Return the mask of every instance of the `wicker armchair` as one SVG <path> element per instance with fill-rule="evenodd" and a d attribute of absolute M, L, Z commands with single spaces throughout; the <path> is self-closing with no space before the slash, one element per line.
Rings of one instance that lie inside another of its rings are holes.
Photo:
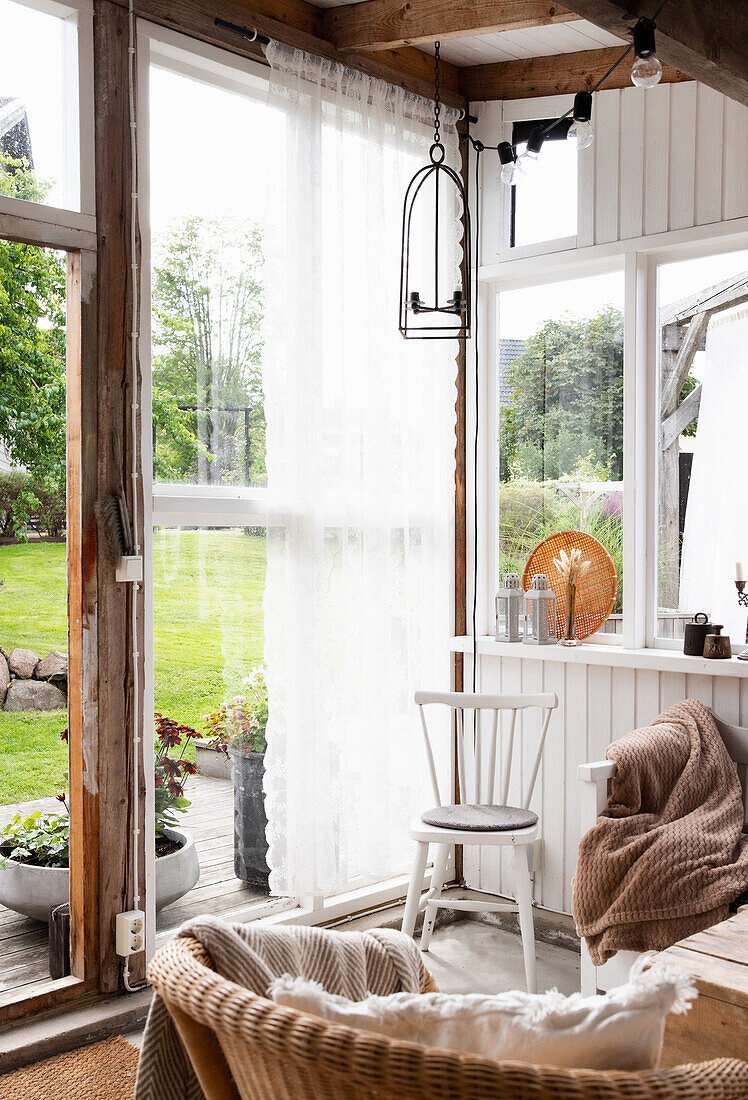
<path fill-rule="evenodd" d="M 471 1056 L 425 1048 L 335 1024 L 277 1005 L 217 975 L 204 948 L 195 939 L 177 938 L 158 951 L 150 965 L 149 978 L 171 1014 L 208 1100 L 417 1100 L 626 1100 L 745 1100 L 748 1095 L 748 1063 L 722 1059 L 700 1064 L 639 1073 L 569 1070 L 510 1062 L 494 1062 Z M 436 988 L 429 980 L 423 992 Z"/>

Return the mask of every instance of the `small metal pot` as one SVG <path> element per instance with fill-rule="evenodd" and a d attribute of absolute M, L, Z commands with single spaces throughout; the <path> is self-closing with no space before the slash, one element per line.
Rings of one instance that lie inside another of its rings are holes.
<path fill-rule="evenodd" d="M 729 659 L 732 655 L 731 645 L 729 636 L 721 636 L 722 624 L 713 624 L 713 632 L 707 635 L 705 640 L 703 656 L 709 659 Z"/>
<path fill-rule="evenodd" d="M 708 621 L 708 615 L 702 612 L 694 615 L 693 621 L 687 622 L 684 629 L 684 642 L 683 651 L 685 655 L 703 656 L 706 637 L 713 629 L 713 624 Z"/>

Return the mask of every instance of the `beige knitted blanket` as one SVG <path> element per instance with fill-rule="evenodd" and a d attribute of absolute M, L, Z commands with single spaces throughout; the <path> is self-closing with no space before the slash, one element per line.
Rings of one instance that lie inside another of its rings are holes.
<path fill-rule="evenodd" d="M 579 934 L 585 937 L 593 962 L 599 966 L 619 950 L 661 950 L 728 917 L 728 904 L 748 887 L 748 841 L 741 837 L 744 815 L 740 781 L 710 712 L 698 700 L 688 699 L 667 709 L 649 726 L 638 729 L 609 746 L 605 755 L 618 766 L 605 812 L 580 842 L 573 894 L 573 912 Z"/>
<path fill-rule="evenodd" d="M 284 974 L 299 976 L 319 982 L 327 991 L 354 1000 L 363 1000 L 370 992 L 381 995 L 399 992 L 420 992 L 424 982 L 425 971 L 421 955 L 413 940 L 399 932 L 385 929 L 343 933 L 312 927 L 264 927 L 255 923 L 229 924 L 216 918 L 202 918 L 182 926 L 176 935 L 194 937 L 207 949 L 219 974 L 263 997 L 271 982 Z M 135 1100 L 206 1100 L 164 1003 L 158 995 L 154 995 L 144 1034 L 135 1089 Z"/>

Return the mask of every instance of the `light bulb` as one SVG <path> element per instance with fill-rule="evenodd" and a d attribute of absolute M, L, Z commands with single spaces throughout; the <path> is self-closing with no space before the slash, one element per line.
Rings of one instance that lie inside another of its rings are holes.
<path fill-rule="evenodd" d="M 574 121 L 568 130 L 567 139 L 575 143 L 578 150 L 584 149 L 588 147 L 592 144 L 594 136 L 594 132 L 590 122 L 583 120 L 578 121 Z"/>
<path fill-rule="evenodd" d="M 633 66 L 632 65 L 631 76 L 633 84 L 638 87 L 651 88 L 655 86 L 660 82 L 663 70 L 662 65 L 658 58 L 654 54 L 647 57 L 638 57 Z"/>
<path fill-rule="evenodd" d="M 514 183 L 517 175 L 517 161 L 512 161 L 503 165 L 500 173 L 502 182 L 510 187 Z"/>

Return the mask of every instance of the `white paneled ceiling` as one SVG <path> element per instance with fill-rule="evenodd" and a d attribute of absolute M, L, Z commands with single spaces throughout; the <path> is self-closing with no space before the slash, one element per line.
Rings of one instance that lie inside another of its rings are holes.
<path fill-rule="evenodd" d="M 441 54 L 444 59 L 459 66 L 466 66 L 577 52 L 626 44 L 620 39 L 585 19 L 572 22 L 556 24 L 502 32 L 486 35 L 447 40 L 441 44 Z M 433 54 L 433 47 L 422 44 L 420 48 Z"/>

